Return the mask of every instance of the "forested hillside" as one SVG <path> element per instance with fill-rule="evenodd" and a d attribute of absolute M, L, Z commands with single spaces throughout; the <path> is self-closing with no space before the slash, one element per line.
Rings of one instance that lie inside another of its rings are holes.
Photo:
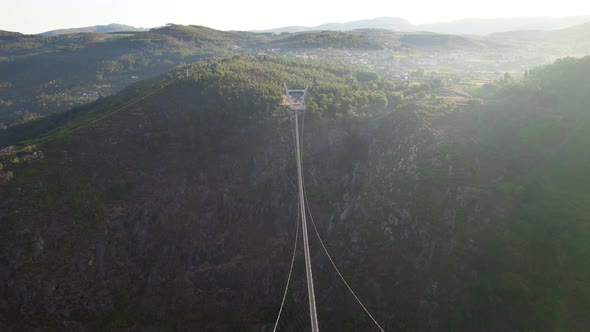
<path fill-rule="evenodd" d="M 590 72 L 590 56 L 582 59 L 567 58 L 550 65 L 531 70 L 524 80 L 507 79 L 484 87 L 479 92 L 485 103 L 477 110 L 457 113 L 450 124 L 455 127 L 452 131 L 449 148 L 457 161 L 471 176 L 459 180 L 486 192 L 487 197 L 478 203 L 502 212 L 502 218 L 483 218 L 484 227 L 473 238 L 473 256 L 469 258 L 474 272 L 468 279 L 461 317 L 469 321 L 469 330 L 481 329 L 482 324 L 497 330 L 511 330 L 566 331 L 583 330 L 588 322 L 582 309 L 589 305 L 590 269 L 586 262 L 590 257 L 590 248 L 586 240 L 590 234 L 590 191 L 585 185 L 589 180 L 590 159 L 587 152 L 590 147 L 590 141 L 586 134 L 590 128 L 590 113 L 587 108 L 590 86 L 585 78 Z"/>
<path fill-rule="evenodd" d="M 589 304 L 590 212 L 588 119 L 590 57 L 564 60 L 529 71 L 519 80 L 508 76 L 472 89 L 459 100 L 451 100 L 440 92 L 455 89 L 440 79 L 418 83 L 393 79 L 356 67 L 268 56 L 239 56 L 187 65 L 158 77 L 135 85 L 66 116 L 20 126 L 3 138 L 9 144 L 26 139 L 25 145 L 2 153 L 0 175 L 0 325 L 3 329 L 97 330 L 176 329 L 259 330 L 272 327 L 282 294 L 292 248 L 297 210 L 292 134 L 288 111 L 281 107 L 283 81 L 295 88 L 310 84 L 304 138 L 304 170 L 311 209 L 320 232 L 345 275 L 386 331 L 533 331 L 582 330 L 590 324 L 584 310 Z M 369 321 L 333 273 L 315 238 L 311 238 L 321 330 L 367 330 Z M 288 295 L 287 314 L 307 303 L 302 278 Z M 207 39 L 214 44 L 225 38 L 212 33 Z"/>

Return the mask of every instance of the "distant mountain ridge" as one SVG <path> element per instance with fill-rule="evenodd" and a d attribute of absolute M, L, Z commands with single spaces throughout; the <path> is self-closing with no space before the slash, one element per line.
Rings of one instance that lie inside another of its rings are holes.
<path fill-rule="evenodd" d="M 336 30 L 343 31 L 359 29 L 380 29 L 400 31 L 426 31 L 438 33 L 451 34 L 486 35 L 499 32 L 504 32 L 522 30 L 549 30 L 562 29 L 590 22 L 590 15 L 583 16 L 575 16 L 555 18 L 551 17 L 533 17 L 499 18 L 487 19 L 469 18 L 445 22 L 439 22 L 427 24 L 415 25 L 405 19 L 396 17 L 382 17 L 371 19 L 353 21 L 341 23 L 329 23 L 311 27 L 299 26 L 290 26 L 264 30 L 264 32 L 282 33 L 283 32 L 296 32 L 320 30 Z"/>
<path fill-rule="evenodd" d="M 528 17 L 506 18 L 483 19 L 471 18 L 457 20 L 453 21 L 419 25 L 415 26 L 420 30 L 423 30 L 440 33 L 449 34 L 462 34 L 485 35 L 500 32 L 518 31 L 527 30 L 552 30 L 563 29 L 589 22 L 590 22 L 590 16 L 574 16 L 572 17 L 553 18 L 551 17 Z"/>
<path fill-rule="evenodd" d="M 148 29 L 134 27 L 120 24 L 113 23 L 108 25 L 100 25 L 85 27 L 65 29 L 61 29 L 49 31 L 41 33 L 41 35 L 50 36 L 56 36 L 65 34 L 86 33 L 107 33 L 114 32 L 137 31 L 147 31 Z"/>
<path fill-rule="evenodd" d="M 329 30 L 346 31 L 360 29 L 381 29 L 403 31 L 413 30 L 413 26 L 409 21 L 402 18 L 394 17 L 377 17 L 379 18 L 352 21 L 341 23 L 328 23 L 316 26 L 309 27 L 301 26 L 290 26 L 260 31 L 263 32 L 271 32 L 275 33 L 290 32 L 302 32 L 306 31 Z"/>
<path fill-rule="evenodd" d="M 253 32 L 289 33 L 327 30 L 334 31 L 348 31 L 362 29 L 379 29 L 405 32 L 414 31 L 425 31 L 445 34 L 466 35 L 487 35 L 495 33 L 530 30 L 537 30 L 544 31 L 564 29 L 590 22 L 590 15 L 579 15 L 581 16 L 558 17 L 527 17 L 482 19 L 478 18 L 468 18 L 450 21 L 416 25 L 401 17 L 379 17 L 371 19 L 358 20 L 339 23 L 327 23 L 315 26 L 288 26 L 262 30 L 251 31 Z M 85 27 L 53 30 L 41 33 L 41 35 L 52 36 L 81 33 L 106 33 L 131 31 L 136 32 L 150 30 L 121 24 L 112 23 L 108 25 L 100 25 Z M 14 33 L 6 31 L 6 33 L 14 34 Z"/>
<path fill-rule="evenodd" d="M 493 33 L 488 36 L 489 40 L 502 41 L 502 42 L 511 41 L 522 43 L 523 42 L 542 42 L 565 43 L 574 43 L 585 44 L 590 43 L 590 22 L 587 23 L 573 26 L 561 29 L 549 30 L 523 30 L 503 32 Z"/>

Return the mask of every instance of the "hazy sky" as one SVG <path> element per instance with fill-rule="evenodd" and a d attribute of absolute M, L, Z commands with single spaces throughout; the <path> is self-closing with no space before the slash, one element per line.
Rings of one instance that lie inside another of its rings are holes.
<path fill-rule="evenodd" d="M 1 0 L 0 11 L 0 30 L 16 31 L 26 33 L 37 33 L 55 29 L 118 23 L 141 27 L 155 27 L 170 23 L 203 25 L 222 30 L 245 30 L 264 29 L 292 25 L 302 25 L 306 26 L 386 16 L 402 17 L 416 24 L 445 21 L 468 17 L 483 18 L 535 16 L 573 16 L 590 14 L 590 2 L 582 0 L 501 0 L 485 1 L 463 0 L 412 0 L 408 1 L 370 0 L 357 1 L 358 5 L 347 5 L 347 0 L 303 0 L 299 1 L 259 0 L 192 0 L 53 0 Z"/>

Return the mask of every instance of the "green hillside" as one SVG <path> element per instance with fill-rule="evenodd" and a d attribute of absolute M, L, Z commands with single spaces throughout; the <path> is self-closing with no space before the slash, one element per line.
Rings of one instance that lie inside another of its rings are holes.
<path fill-rule="evenodd" d="M 569 58 L 530 71 L 527 79 L 519 80 L 508 79 L 483 88 L 481 92 L 485 102 L 479 111 L 473 113 L 467 112 L 457 115 L 456 125 L 465 129 L 453 132 L 454 152 L 465 168 L 471 171 L 473 181 L 486 189 L 489 196 L 478 204 L 487 204 L 496 210 L 504 210 L 502 218 L 490 219 L 480 234 L 473 238 L 474 256 L 470 259 L 477 273 L 471 277 L 466 289 L 467 295 L 461 308 L 470 314 L 460 316 L 470 322 L 469 329 L 477 329 L 483 324 L 504 330 L 510 325 L 513 330 L 564 331 L 581 330 L 588 324 L 582 309 L 589 304 L 590 270 L 585 262 L 590 256 L 590 248 L 585 240 L 590 234 L 590 190 L 584 185 L 589 179 L 590 158 L 586 152 L 590 147 L 590 141 L 585 134 L 589 129 L 590 115 L 587 109 L 589 85 L 585 78 L 590 72 L 590 56 L 582 59 Z M 466 141 L 466 137 L 472 138 L 473 142 Z"/>
<path fill-rule="evenodd" d="M 489 47 L 483 40 L 480 40 L 470 37 L 429 33 L 421 32 L 423 33 L 410 33 L 403 35 L 400 39 L 401 43 L 424 49 L 435 49 L 439 50 L 452 49 L 475 49 Z"/>
<path fill-rule="evenodd" d="M 303 32 L 291 34 L 281 34 L 283 37 L 270 44 L 275 47 L 296 48 L 301 48 L 305 49 L 310 48 L 327 47 L 332 48 L 345 49 L 378 50 L 383 49 L 383 46 L 377 42 L 372 40 L 369 34 L 334 31 L 316 31 L 312 32 Z"/>

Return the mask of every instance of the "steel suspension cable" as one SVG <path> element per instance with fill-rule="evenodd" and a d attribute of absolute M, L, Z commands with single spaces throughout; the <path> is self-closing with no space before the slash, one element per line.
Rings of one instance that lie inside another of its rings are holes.
<path fill-rule="evenodd" d="M 276 332 L 277 327 L 282 313 L 288 291 L 293 270 L 294 263 L 296 254 L 297 245 L 299 233 L 299 222 L 300 214 L 301 202 L 298 194 L 298 203 L 296 223 L 296 231 L 295 242 L 293 248 L 293 252 L 289 272 L 286 285 L 281 304 L 273 330 L 273 332 Z M 294 130 L 292 120 L 290 116 L 291 130 L 294 137 Z M 295 143 L 295 139 L 293 136 L 293 142 Z"/>
<path fill-rule="evenodd" d="M 180 80 L 180 77 L 174 77 L 162 85 L 143 94 L 139 96 L 135 97 L 110 111 L 106 111 L 87 121 L 83 122 L 68 130 L 55 134 L 55 136 L 46 136 L 45 138 L 41 138 L 36 144 L 41 145 L 51 142 L 57 139 L 65 136 L 84 128 L 112 115 L 132 105 L 165 88 L 176 81 Z"/>

